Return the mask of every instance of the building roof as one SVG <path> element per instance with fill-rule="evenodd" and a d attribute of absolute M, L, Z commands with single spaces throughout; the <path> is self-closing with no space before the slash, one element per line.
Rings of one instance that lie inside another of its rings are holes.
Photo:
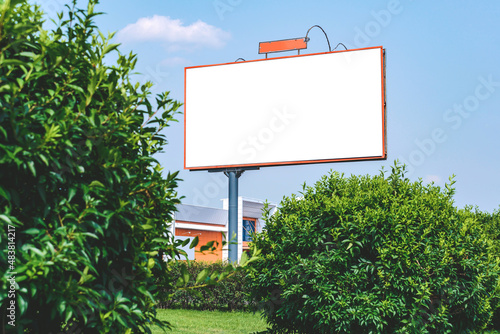
<path fill-rule="evenodd" d="M 175 220 L 178 221 L 215 224 L 220 225 L 226 225 L 228 220 L 228 212 L 227 210 L 184 204 L 179 204 L 176 206 L 178 211 L 175 215 Z"/>
<path fill-rule="evenodd" d="M 254 218 L 259 219 L 262 217 L 263 211 L 262 211 L 264 204 L 264 202 L 256 200 L 246 198 L 242 197 L 243 203 L 243 216 L 246 217 Z M 269 204 L 269 209 L 273 209 L 277 206 L 273 204 Z"/>

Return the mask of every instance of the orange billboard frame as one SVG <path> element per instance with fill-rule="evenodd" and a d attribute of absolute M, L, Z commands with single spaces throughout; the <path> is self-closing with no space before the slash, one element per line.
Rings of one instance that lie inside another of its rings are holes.
<path fill-rule="evenodd" d="M 261 59 L 235 63 L 227 63 L 208 65 L 194 66 L 185 68 L 185 91 L 184 106 L 185 110 L 184 115 L 184 168 L 190 170 L 212 170 L 234 168 L 248 168 L 308 164 L 372 160 L 383 160 L 387 159 L 387 148 L 386 93 L 385 84 L 386 86 L 385 63 L 385 49 L 381 46 L 356 49 L 318 53 L 298 55 Z M 312 159 L 296 159 L 288 161 L 279 161 L 250 163 L 222 164 L 201 165 L 195 166 L 187 163 L 187 153 L 188 115 L 190 106 L 190 102 L 187 98 L 187 72 L 194 69 L 209 68 L 219 66 L 251 63 L 268 62 L 283 59 L 291 59 L 301 57 L 306 57 L 331 54 L 340 54 L 347 53 L 355 51 L 372 50 L 380 50 L 380 98 L 381 104 L 380 108 L 381 112 L 380 116 L 381 118 L 381 142 L 379 143 L 381 146 L 380 154 L 369 156 L 360 156 L 336 158 Z"/>

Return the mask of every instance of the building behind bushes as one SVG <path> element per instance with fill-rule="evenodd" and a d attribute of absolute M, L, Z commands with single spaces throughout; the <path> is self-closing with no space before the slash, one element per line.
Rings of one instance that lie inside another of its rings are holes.
<path fill-rule="evenodd" d="M 188 260 L 212 261 L 227 261 L 228 257 L 228 249 L 227 245 L 223 248 L 222 243 L 228 235 L 228 199 L 222 199 L 222 208 L 212 208 L 208 207 L 184 204 L 179 204 L 176 206 L 177 210 L 174 217 L 174 222 L 171 226 L 172 231 L 177 239 L 194 239 L 197 235 L 199 239 L 198 247 L 190 249 L 188 244 L 183 248 L 188 255 Z M 238 199 L 238 239 L 234 241 L 238 243 L 238 260 L 241 256 L 242 252 L 249 249 L 249 243 L 252 239 L 252 234 L 256 232 L 261 232 L 264 226 L 264 222 L 262 218 L 262 210 L 264 207 L 264 202 L 259 200 L 240 197 Z M 218 246 L 214 252 L 199 252 L 201 246 L 211 241 L 216 241 Z M 276 208 L 276 204 L 268 204 L 272 213 Z"/>

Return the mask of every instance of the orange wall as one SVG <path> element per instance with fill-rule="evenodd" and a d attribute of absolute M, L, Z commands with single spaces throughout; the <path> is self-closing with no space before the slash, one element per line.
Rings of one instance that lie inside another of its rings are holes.
<path fill-rule="evenodd" d="M 218 242 L 218 247 L 213 253 L 209 251 L 205 251 L 204 254 L 197 252 L 195 252 L 195 260 L 213 262 L 222 260 L 222 232 L 207 231 L 191 229 L 179 228 L 175 228 L 175 236 L 181 236 L 194 237 L 198 236 L 199 240 L 199 244 L 195 247 L 195 251 L 196 251 L 199 251 L 201 246 L 205 245 L 208 242 L 214 240 Z"/>

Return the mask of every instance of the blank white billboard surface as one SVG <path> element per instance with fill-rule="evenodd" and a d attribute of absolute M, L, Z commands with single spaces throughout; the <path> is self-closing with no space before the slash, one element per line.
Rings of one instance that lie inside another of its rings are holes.
<path fill-rule="evenodd" d="M 287 57 L 185 68 L 185 169 L 200 170 L 240 167 L 253 167 L 386 158 L 384 51 L 382 47 Z"/>

